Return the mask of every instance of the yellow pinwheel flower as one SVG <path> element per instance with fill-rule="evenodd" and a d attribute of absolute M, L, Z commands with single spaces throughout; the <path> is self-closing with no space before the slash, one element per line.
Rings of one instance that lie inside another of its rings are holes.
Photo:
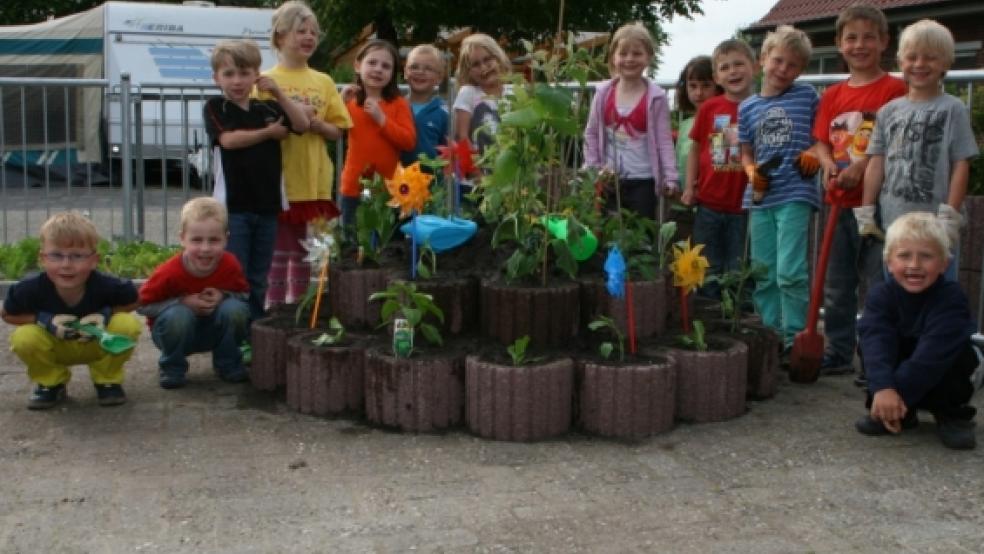
<path fill-rule="evenodd" d="M 425 204 L 430 197 L 429 185 L 433 176 L 420 170 L 420 162 L 416 162 L 405 168 L 401 165 L 397 166 L 392 178 L 386 180 L 386 186 L 392 198 L 387 202 L 388 206 L 400 208 L 401 217 L 408 217 L 415 210 L 422 213 Z"/>
<path fill-rule="evenodd" d="M 699 254 L 705 245 L 701 244 L 691 247 L 690 238 L 685 242 L 677 243 L 673 248 L 673 261 L 671 265 L 671 270 L 673 274 L 673 286 L 682 287 L 687 292 L 693 291 L 704 282 L 706 270 L 709 266 L 707 258 Z"/>

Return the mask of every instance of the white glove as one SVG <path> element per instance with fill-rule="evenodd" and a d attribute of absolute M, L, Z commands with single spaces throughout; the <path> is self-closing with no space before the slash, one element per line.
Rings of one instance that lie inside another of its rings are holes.
<path fill-rule="evenodd" d="M 951 242 L 951 250 L 956 247 L 959 240 L 960 228 L 962 221 L 962 217 L 960 213 L 948 204 L 943 203 L 939 205 L 937 213 L 937 219 L 943 226 Z"/>
<path fill-rule="evenodd" d="M 878 239 L 884 241 L 885 237 L 883 232 L 877 225 L 875 221 L 875 205 L 867 205 L 853 208 L 853 212 L 858 226 L 858 232 L 860 236 L 870 236 Z"/>

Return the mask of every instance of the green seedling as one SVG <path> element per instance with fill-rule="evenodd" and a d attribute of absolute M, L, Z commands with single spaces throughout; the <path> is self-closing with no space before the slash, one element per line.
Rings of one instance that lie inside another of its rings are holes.
<path fill-rule="evenodd" d="M 606 330 L 615 340 L 602 342 L 599 346 L 599 353 L 604 359 L 609 360 L 617 346 L 618 356 L 618 361 L 624 361 L 625 354 L 624 349 L 624 336 L 612 318 L 602 315 L 588 324 L 588 328 L 593 331 L 597 331 Z"/>
<path fill-rule="evenodd" d="M 339 344 L 345 338 L 345 329 L 341 322 L 334 316 L 330 318 L 328 325 L 328 331 L 322 334 L 318 337 L 312 340 L 312 344 L 316 346 L 330 346 Z"/>

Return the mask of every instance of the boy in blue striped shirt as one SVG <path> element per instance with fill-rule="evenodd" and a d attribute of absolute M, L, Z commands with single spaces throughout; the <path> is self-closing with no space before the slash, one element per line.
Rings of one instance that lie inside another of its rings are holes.
<path fill-rule="evenodd" d="M 765 37 L 760 57 L 764 73 L 761 92 L 745 100 L 739 107 L 739 134 L 742 162 L 749 176 L 750 186 L 746 191 L 743 204 L 749 211 L 749 219 L 752 262 L 768 267 L 768 273 L 757 278 L 753 299 L 764 324 L 780 332 L 786 348 L 790 347 L 796 334 L 804 328 L 808 302 L 807 243 L 809 221 L 812 211 L 819 208 L 820 199 L 814 176 L 819 168 L 819 160 L 808 151 L 814 142 L 811 132 L 819 98 L 812 86 L 793 83 L 809 62 L 812 46 L 806 34 L 785 24 Z"/>

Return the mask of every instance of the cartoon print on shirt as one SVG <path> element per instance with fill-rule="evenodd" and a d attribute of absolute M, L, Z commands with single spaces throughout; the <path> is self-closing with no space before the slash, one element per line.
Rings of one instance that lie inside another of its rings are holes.
<path fill-rule="evenodd" d="M 774 148 L 778 148 L 782 147 L 790 142 L 792 137 L 792 120 L 787 114 L 784 108 L 776 106 L 772 107 L 765 111 L 762 121 L 757 131 L 756 143 L 766 147 Z"/>
<path fill-rule="evenodd" d="M 924 110 L 906 113 L 904 117 L 899 117 L 887 122 L 886 134 L 890 142 L 887 151 L 886 167 L 889 172 L 886 176 L 885 184 L 888 194 L 912 203 L 928 203 L 932 201 L 934 188 L 933 180 L 941 153 L 943 134 L 947 123 L 948 113 L 944 111 Z"/>
<path fill-rule="evenodd" d="M 713 118 L 713 129 L 708 141 L 708 146 L 710 150 L 711 162 L 715 171 L 740 169 L 740 148 L 737 124 L 732 122 L 732 116 L 728 114 L 716 114 Z"/>
<path fill-rule="evenodd" d="M 861 115 L 861 123 L 854 132 L 854 137 L 850 151 L 850 156 L 853 161 L 859 160 L 864 158 L 875 124 L 875 113 L 871 112 L 863 112 Z"/>

